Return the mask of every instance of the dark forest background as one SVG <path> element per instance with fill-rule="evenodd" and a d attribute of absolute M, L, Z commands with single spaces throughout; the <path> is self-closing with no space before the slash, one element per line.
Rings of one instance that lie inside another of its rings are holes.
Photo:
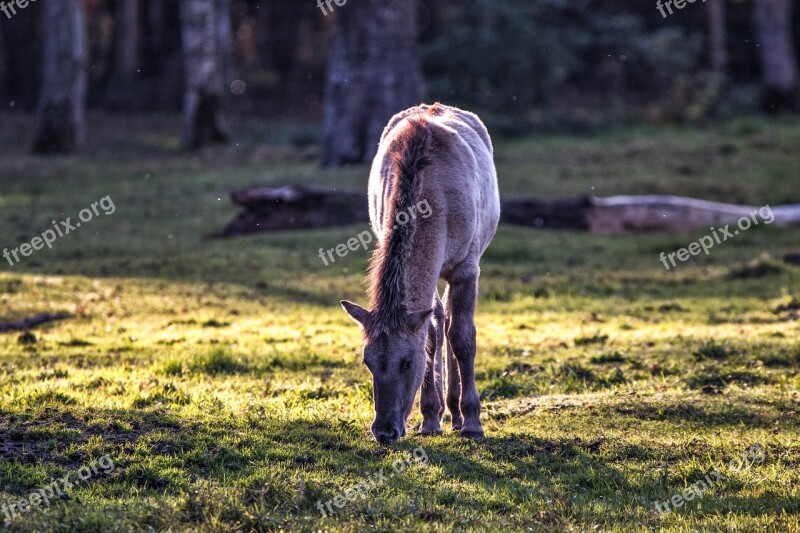
<path fill-rule="evenodd" d="M 227 112 L 316 121 L 326 117 L 326 133 L 372 128 L 349 116 L 359 107 L 385 124 L 386 116 L 422 99 L 463 106 L 481 114 L 495 133 L 515 134 L 544 130 L 583 130 L 605 125 L 645 121 L 659 122 L 698 121 L 758 111 L 780 112 L 797 110 L 797 55 L 800 20 L 789 0 L 698 1 L 664 18 L 653 2 L 574 0 L 444 0 L 402 1 L 350 0 L 326 16 L 314 0 L 207 0 L 229 33 L 214 36 L 226 41 L 215 53 L 223 58 L 221 103 Z M 182 38 L 181 6 L 200 5 L 202 0 L 86 0 L 82 3 L 87 39 L 86 103 L 91 108 L 137 112 L 176 111 L 185 105 L 189 64 Z M 44 44 L 47 36 L 44 1 L 33 3 L 10 19 L 0 16 L 0 106 L 34 111 L 40 98 Z M 336 72 L 373 68 L 381 72 L 362 77 L 369 86 L 383 74 L 397 75 L 396 96 L 388 90 L 376 98 L 369 90 L 359 93 L 346 83 L 337 89 Z M 363 160 L 370 154 L 361 147 L 339 155 L 328 145 L 326 163 L 335 164 Z M 380 98 L 391 101 L 386 110 L 374 101 Z M 376 57 L 381 66 L 367 64 Z"/>

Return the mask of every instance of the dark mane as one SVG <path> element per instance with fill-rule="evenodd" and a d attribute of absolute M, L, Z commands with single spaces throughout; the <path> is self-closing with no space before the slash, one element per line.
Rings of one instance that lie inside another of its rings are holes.
<path fill-rule="evenodd" d="M 392 158 L 392 193 L 389 203 L 388 222 L 392 226 L 385 229 L 388 235 L 374 252 L 368 276 L 370 308 L 373 312 L 370 324 L 365 329 L 366 335 L 373 336 L 385 331 L 396 330 L 406 327 L 405 318 L 407 311 L 405 304 L 406 291 L 405 282 L 405 261 L 412 247 L 416 225 L 416 217 L 408 217 L 408 224 L 396 224 L 397 213 L 408 212 L 419 200 L 421 173 L 430 163 L 427 156 L 431 135 L 427 121 L 421 117 L 409 119 L 389 150 Z"/>

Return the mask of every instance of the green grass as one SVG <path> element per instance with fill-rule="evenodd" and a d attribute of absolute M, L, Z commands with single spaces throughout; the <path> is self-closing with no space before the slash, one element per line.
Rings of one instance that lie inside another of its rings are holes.
<path fill-rule="evenodd" d="M 705 231 L 674 235 L 604 236 L 502 227 L 483 260 L 478 322 L 477 377 L 487 438 L 477 443 L 451 433 L 425 439 L 413 434 L 388 450 L 375 445 L 367 435 L 372 411 L 369 373 L 360 363 L 360 334 L 336 303 L 343 298 L 362 302 L 366 253 L 353 253 L 326 268 L 316 255 L 363 230 L 359 227 L 252 236 L 233 240 L 204 240 L 235 214 L 226 194 L 237 187 L 262 183 L 312 182 L 365 190 L 367 168 L 321 171 L 316 163 L 319 148 L 294 138 L 309 127 L 246 122 L 237 143 L 189 155 L 178 152 L 178 117 L 90 116 L 91 144 L 82 156 L 45 159 L 25 154 L 30 117 L 1 115 L 0 220 L 3 247 L 13 248 L 109 194 L 117 207 L 12 267 L 0 264 L 0 316 L 9 320 L 44 312 L 70 312 L 75 318 L 36 328 L 31 334 L 0 333 L 0 504 L 15 501 L 108 453 L 116 468 L 76 484 L 65 496 L 4 524 L 12 531 L 345 531 L 766 530 L 784 531 L 800 529 L 800 322 L 800 267 L 783 261 L 785 254 L 798 251 L 797 230 L 759 226 L 667 272 L 658 257 L 700 238 Z M 706 129 L 619 130 L 591 137 L 544 136 L 496 143 L 502 195 L 558 197 L 578 194 L 667 193 L 760 205 L 798 202 L 800 120 L 773 122 L 750 119 Z M 428 464 L 415 462 L 326 518 L 316 507 L 377 476 L 421 445 Z M 652 502 L 666 501 L 716 469 L 726 478 L 701 497 L 659 517 Z M 765 462 L 737 472 L 728 464 L 757 443 L 765 449 Z"/>

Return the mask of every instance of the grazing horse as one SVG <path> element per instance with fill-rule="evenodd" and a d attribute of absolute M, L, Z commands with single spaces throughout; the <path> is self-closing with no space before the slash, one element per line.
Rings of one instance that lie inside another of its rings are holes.
<path fill-rule="evenodd" d="M 476 336 L 474 318 L 479 276 L 479 260 L 495 234 L 501 210 L 491 141 L 483 123 L 473 113 L 438 104 L 413 107 L 394 116 L 383 132 L 369 179 L 369 202 L 371 225 L 379 240 L 368 275 L 370 310 L 348 301 L 341 301 L 344 310 L 361 326 L 364 336 L 363 361 L 372 374 L 375 418 L 370 430 L 380 443 L 392 443 L 404 435 L 416 394 L 421 387 L 422 434 L 440 434 L 444 403 L 442 376 L 442 343 L 447 339 L 447 405 L 452 417 L 452 428 L 468 439 L 483 437 L 474 371 Z M 439 277 L 447 282 L 443 306 L 436 287 Z M 417 217 L 425 204 L 427 217 Z"/>

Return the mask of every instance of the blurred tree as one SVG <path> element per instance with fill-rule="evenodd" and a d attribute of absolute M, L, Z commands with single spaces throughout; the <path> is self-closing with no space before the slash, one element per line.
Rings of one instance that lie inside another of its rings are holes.
<path fill-rule="evenodd" d="M 322 16 L 315 2 L 292 2 L 272 0 L 233 0 L 234 56 L 237 75 L 246 81 L 246 97 L 235 99 L 239 105 L 256 112 L 274 117 L 290 115 L 301 119 L 318 120 L 323 109 L 322 98 L 328 56 L 329 30 L 334 18 Z"/>
<path fill-rule="evenodd" d="M 140 94 L 137 87 L 139 66 L 140 18 L 140 0 L 116 0 L 113 5 L 114 21 L 113 48 L 112 66 L 110 76 L 105 88 L 104 102 L 107 107 L 129 109 L 135 106 Z"/>
<path fill-rule="evenodd" d="M 701 69 L 703 58 L 703 27 L 691 32 L 678 25 L 664 25 L 657 10 L 650 8 L 659 22 L 651 27 L 646 26 L 643 16 L 627 13 L 617 5 L 593 4 L 588 0 L 441 0 L 445 5 L 439 12 L 440 23 L 423 50 L 425 72 L 432 98 L 463 106 L 480 113 L 493 132 L 519 134 L 535 129 L 591 128 L 604 122 L 623 121 L 636 116 L 660 120 L 696 119 L 707 113 L 714 96 Z"/>
<path fill-rule="evenodd" d="M 368 161 L 375 155 L 382 130 L 393 114 L 421 102 L 425 90 L 417 47 L 417 1 L 354 0 L 337 8 L 325 91 L 324 152 L 323 165 L 331 166 Z"/>
<path fill-rule="evenodd" d="M 709 0 L 707 5 L 709 20 L 709 31 L 710 53 L 712 71 L 722 81 L 726 77 L 728 60 L 727 45 L 726 20 L 725 0 Z"/>
<path fill-rule="evenodd" d="M 709 52 L 711 71 L 707 84 L 710 102 L 708 108 L 709 112 L 715 109 L 718 115 L 725 107 L 728 84 L 728 62 L 726 12 L 726 0 L 710 0 L 706 3 L 708 16 Z"/>
<path fill-rule="evenodd" d="M 87 71 L 87 48 L 86 33 L 81 0 L 60 0 L 44 3 L 44 53 L 42 86 L 37 111 L 33 148 L 33 152 L 42 153 L 71 152 L 77 150 L 85 141 L 85 118 Z"/>
<path fill-rule="evenodd" d="M 104 89 L 110 77 L 113 62 L 114 13 L 109 8 L 109 0 L 83 0 L 83 9 L 87 40 L 87 52 L 89 68 L 87 75 L 87 107 L 92 107 L 102 103 Z"/>
<path fill-rule="evenodd" d="M 184 103 L 184 123 L 183 140 L 185 148 L 197 148 L 210 141 L 219 142 L 227 142 L 228 136 L 222 115 L 222 102 L 228 80 L 227 71 L 230 67 L 231 33 L 230 5 L 228 0 L 183 0 L 181 4 L 181 24 L 186 80 Z"/>
<path fill-rule="evenodd" d="M 763 95 L 763 108 L 769 112 L 779 112 L 785 109 L 796 110 L 798 106 L 798 67 L 792 32 L 792 7 L 791 0 L 755 0 L 754 9 L 754 16 L 761 58 Z"/>
<path fill-rule="evenodd" d="M 183 102 L 185 77 L 181 35 L 180 6 L 178 2 L 165 2 L 161 0 L 141 0 L 144 5 L 141 26 L 142 33 L 141 44 L 141 73 L 140 78 L 144 100 L 143 107 L 149 109 L 160 109 L 176 110 L 181 109 Z"/>
<path fill-rule="evenodd" d="M 41 3 L 31 4 L 24 10 L 18 10 L 16 14 L 9 19 L 3 18 L 0 24 L 0 34 L 3 38 L 4 44 L 2 52 L 5 71 L 2 76 L 2 87 L 0 87 L 0 94 L 9 100 L 14 102 L 13 106 L 27 110 L 35 109 L 37 102 L 42 69 L 41 58 L 43 49 L 40 29 L 42 5 Z"/>

